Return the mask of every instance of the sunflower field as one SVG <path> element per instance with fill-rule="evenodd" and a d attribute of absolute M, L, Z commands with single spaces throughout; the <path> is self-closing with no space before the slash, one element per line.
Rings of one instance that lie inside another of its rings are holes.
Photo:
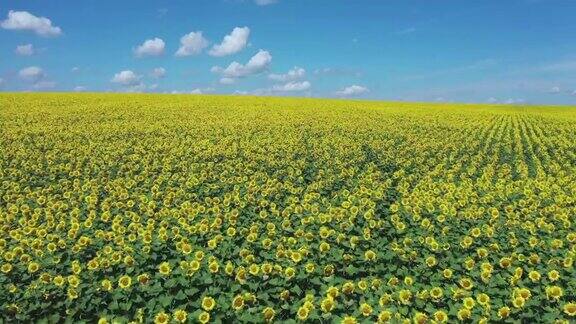
<path fill-rule="evenodd" d="M 430 104 L 224 96 L 93 94 L 4 94 L 0 94 L 0 322 L 81 323 L 262 323 L 266 322 L 355 323 L 442 323 L 446 322 L 567 323 L 576 321 L 576 108 Z"/>

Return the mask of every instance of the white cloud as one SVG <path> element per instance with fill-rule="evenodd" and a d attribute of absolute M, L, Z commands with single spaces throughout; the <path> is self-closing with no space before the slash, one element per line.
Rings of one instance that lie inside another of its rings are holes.
<path fill-rule="evenodd" d="M 141 84 L 140 79 L 141 81 L 141 77 L 132 71 L 130 70 L 124 70 L 120 72 L 115 74 L 113 78 L 112 77 L 111 82 L 119 84 L 125 86 L 135 86 Z"/>
<path fill-rule="evenodd" d="M 274 4 L 278 2 L 278 0 L 254 0 L 255 4 L 260 6 L 264 6 Z"/>
<path fill-rule="evenodd" d="M 71 70 L 71 72 L 75 73 L 80 71 L 80 68 L 78 67 L 73 67 Z"/>
<path fill-rule="evenodd" d="M 83 92 L 87 90 L 88 89 L 84 86 L 78 86 L 74 87 L 73 91 L 78 92 Z"/>
<path fill-rule="evenodd" d="M 561 91 L 560 87 L 556 86 L 555 86 L 550 89 L 550 93 L 552 93 L 556 94 L 561 92 Z"/>
<path fill-rule="evenodd" d="M 306 81 L 300 82 L 295 81 L 280 85 L 276 85 L 272 87 L 272 91 L 287 92 L 291 92 L 304 91 L 310 89 L 311 85 L 310 81 Z"/>
<path fill-rule="evenodd" d="M 326 68 L 317 69 L 313 72 L 315 75 L 324 76 L 324 75 L 329 76 L 347 76 L 360 77 L 362 76 L 362 72 L 354 70 L 340 68 L 324 67 Z"/>
<path fill-rule="evenodd" d="M 563 73 L 567 73 L 576 71 L 576 61 L 572 60 L 574 61 L 561 61 L 543 65 L 535 67 L 532 71 L 537 72 L 544 72 Z"/>
<path fill-rule="evenodd" d="M 415 27 L 409 27 L 407 28 L 398 30 L 394 33 L 397 35 L 405 35 L 413 33 L 417 30 L 416 29 Z"/>
<path fill-rule="evenodd" d="M 230 55 L 234 54 L 240 51 L 246 47 L 250 33 L 250 29 L 247 27 L 236 27 L 230 34 L 225 36 L 221 44 L 217 44 L 213 46 L 211 50 L 209 51 L 209 55 L 218 57 Z"/>
<path fill-rule="evenodd" d="M 153 38 L 155 39 L 150 39 L 145 41 L 142 45 L 138 46 L 134 51 L 135 56 L 138 57 L 155 56 L 159 56 L 163 54 L 165 49 L 165 43 L 162 39 L 158 38 Z"/>
<path fill-rule="evenodd" d="M 268 77 L 269 79 L 280 82 L 287 82 L 301 79 L 302 78 L 306 75 L 306 71 L 302 68 L 298 67 L 294 67 L 294 68 L 290 70 L 285 74 L 269 74 Z"/>
<path fill-rule="evenodd" d="M 61 35 L 62 31 L 60 27 L 53 26 L 50 19 L 43 17 L 38 17 L 26 11 L 14 11 L 10 10 L 6 19 L 0 23 L 0 27 L 9 30 L 27 30 L 32 31 L 41 36 L 46 37 L 52 37 Z"/>
<path fill-rule="evenodd" d="M 488 103 L 495 104 L 520 104 L 525 103 L 525 100 L 523 99 L 519 99 L 511 98 L 504 100 L 500 100 L 494 97 L 490 97 L 487 101 Z"/>
<path fill-rule="evenodd" d="M 18 45 L 15 50 L 15 53 L 22 56 L 31 56 L 35 54 L 35 50 L 32 44 L 25 44 L 23 45 Z"/>
<path fill-rule="evenodd" d="M 525 102 L 525 100 L 523 99 L 519 99 L 509 98 L 502 102 L 502 103 L 507 104 L 521 104 Z"/>
<path fill-rule="evenodd" d="M 352 96 L 356 96 L 364 94 L 369 92 L 369 89 L 365 87 L 357 85 L 353 85 L 346 87 L 343 89 L 336 92 L 337 96 L 347 96 L 345 97 Z"/>
<path fill-rule="evenodd" d="M 268 68 L 272 60 L 272 57 L 268 51 L 260 50 L 244 65 L 235 61 L 230 64 L 227 68 L 223 69 L 217 66 L 211 68 L 211 72 L 222 74 L 223 78 L 236 79 L 263 72 Z"/>
<path fill-rule="evenodd" d="M 207 93 L 212 92 L 216 89 L 213 88 L 197 88 L 190 91 L 190 94 L 203 94 Z"/>
<path fill-rule="evenodd" d="M 143 92 L 147 89 L 145 84 L 144 83 L 140 83 L 138 84 L 137 84 L 125 87 L 121 89 L 121 92 L 134 93 L 139 93 Z"/>
<path fill-rule="evenodd" d="M 191 32 L 181 37 L 180 42 L 181 45 L 175 54 L 175 56 L 182 57 L 186 56 L 195 55 L 201 53 L 209 44 L 208 40 L 205 39 L 202 34 L 202 30 L 197 32 Z"/>
<path fill-rule="evenodd" d="M 224 77 L 219 80 L 219 83 L 225 85 L 229 85 L 234 84 L 236 80 L 233 78 Z"/>
<path fill-rule="evenodd" d="M 166 72 L 165 68 L 161 67 L 157 67 L 159 68 L 154 68 L 151 73 L 152 77 L 159 79 L 165 77 L 166 73 Z"/>
<path fill-rule="evenodd" d="M 46 75 L 43 69 L 39 67 L 35 66 L 31 66 L 20 70 L 18 73 L 19 76 L 22 80 L 34 83 L 36 83 L 42 80 Z"/>
<path fill-rule="evenodd" d="M 45 81 L 41 80 L 37 82 L 33 85 L 34 90 L 35 89 L 39 89 L 37 90 L 46 89 L 50 89 L 55 87 L 56 86 L 56 82 L 50 81 Z"/>
<path fill-rule="evenodd" d="M 4 79 L 0 78 L 0 87 L 3 87 L 5 82 Z"/>

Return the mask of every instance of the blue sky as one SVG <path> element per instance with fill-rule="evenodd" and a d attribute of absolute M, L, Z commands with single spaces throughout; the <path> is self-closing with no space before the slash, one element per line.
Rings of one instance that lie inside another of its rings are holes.
<path fill-rule="evenodd" d="M 226 93 L 328 97 L 348 97 L 383 100 L 576 104 L 576 0 L 506 0 L 462 1 L 396 0 L 235 0 L 123 1 L 3 0 L 0 5 L 0 89 L 4 91 L 112 91 L 206 93 Z"/>

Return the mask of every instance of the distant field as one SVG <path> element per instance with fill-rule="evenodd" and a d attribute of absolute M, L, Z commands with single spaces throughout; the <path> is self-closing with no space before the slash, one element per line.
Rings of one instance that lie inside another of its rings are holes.
<path fill-rule="evenodd" d="M 570 321 L 576 314 L 576 274 L 573 263 L 576 253 L 576 108 L 398 103 L 229 96 L 14 94 L 0 94 L 0 321 L 97 322 L 236 322 L 295 321 L 350 323 L 361 322 L 490 321 L 539 322 Z"/>

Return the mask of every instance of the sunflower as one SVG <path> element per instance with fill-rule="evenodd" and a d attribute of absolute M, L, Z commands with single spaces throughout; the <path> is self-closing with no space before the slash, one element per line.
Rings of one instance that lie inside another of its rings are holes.
<path fill-rule="evenodd" d="M 326 313 L 330 313 L 334 308 L 336 304 L 335 300 L 330 296 L 328 296 L 321 301 L 320 307 L 322 311 Z"/>
<path fill-rule="evenodd" d="M 168 276 L 171 272 L 171 267 L 169 262 L 163 262 L 159 265 L 158 269 L 161 275 Z"/>
<path fill-rule="evenodd" d="M 516 295 L 517 295 L 525 299 L 526 300 L 528 300 L 532 295 L 530 290 L 526 288 L 520 288 L 515 291 Z"/>
<path fill-rule="evenodd" d="M 459 283 L 462 288 L 466 290 L 471 290 L 473 287 L 474 286 L 472 281 L 468 278 L 463 278 L 459 280 Z"/>
<path fill-rule="evenodd" d="M 181 247 L 182 253 L 185 255 L 190 255 L 188 254 L 192 253 L 192 246 L 190 244 L 186 243 L 183 243 Z"/>
<path fill-rule="evenodd" d="M 310 311 L 308 307 L 302 306 L 297 310 L 297 316 L 299 320 L 304 321 L 308 318 Z"/>
<path fill-rule="evenodd" d="M 189 262 L 190 271 L 191 269 L 194 272 L 199 270 L 200 266 L 200 262 L 196 260 L 193 260 Z"/>
<path fill-rule="evenodd" d="M 248 268 L 250 274 L 254 276 L 257 276 L 260 272 L 260 266 L 259 266 L 256 264 L 251 264 Z"/>
<path fill-rule="evenodd" d="M 409 286 L 413 285 L 414 281 L 414 279 L 412 277 L 408 276 L 407 275 L 404 279 L 404 283 Z"/>
<path fill-rule="evenodd" d="M 556 270 L 552 270 L 548 272 L 548 276 L 549 280 L 553 282 L 558 280 L 560 277 L 560 275 L 558 271 Z"/>
<path fill-rule="evenodd" d="M 344 283 L 342 287 L 342 292 L 347 295 L 349 295 L 353 293 L 355 289 L 355 287 L 354 283 L 349 281 L 349 282 Z"/>
<path fill-rule="evenodd" d="M 132 281 L 131 277 L 127 275 L 124 275 L 120 277 L 118 281 L 118 286 L 123 289 L 126 289 L 130 287 L 132 283 Z"/>
<path fill-rule="evenodd" d="M 545 291 L 548 300 L 558 301 L 563 295 L 563 291 L 561 287 L 557 286 L 548 286 L 550 287 L 546 287 Z"/>
<path fill-rule="evenodd" d="M 443 292 L 442 288 L 438 287 L 433 287 L 430 291 L 430 295 L 432 298 L 433 299 L 437 301 L 443 297 Z"/>
<path fill-rule="evenodd" d="M 428 320 L 428 316 L 425 314 L 421 312 L 416 312 L 413 318 L 413 323 L 416 324 L 423 324 L 427 322 Z"/>
<path fill-rule="evenodd" d="M 326 295 L 331 297 L 334 298 L 338 297 L 339 295 L 339 290 L 338 288 L 334 286 L 329 286 L 326 291 Z"/>
<path fill-rule="evenodd" d="M 464 321 L 470 319 L 471 317 L 471 313 L 469 309 L 465 308 L 462 308 L 457 311 L 457 317 L 460 321 Z"/>
<path fill-rule="evenodd" d="M 375 252 L 371 250 L 367 250 L 366 252 L 365 250 L 364 257 L 365 261 L 369 261 L 370 262 L 375 260 L 376 258 L 376 254 Z"/>
<path fill-rule="evenodd" d="M 214 298 L 207 296 L 203 298 L 202 301 L 201 305 L 204 310 L 209 312 L 210 311 L 216 306 L 216 303 Z"/>
<path fill-rule="evenodd" d="M 229 261 L 228 261 L 225 266 L 224 270 L 227 275 L 232 275 L 234 270 L 234 265 Z M 199 265 L 198 263 L 198 267 L 199 269 Z"/>
<path fill-rule="evenodd" d="M 340 323 L 343 324 L 357 324 L 357 321 L 355 317 L 351 316 L 345 316 L 341 321 Z"/>
<path fill-rule="evenodd" d="M 568 303 L 563 306 L 563 310 L 565 314 L 571 317 L 575 317 L 576 315 L 576 303 L 572 302 Z"/>
<path fill-rule="evenodd" d="M 372 306 L 366 303 L 362 303 L 360 306 L 360 312 L 361 312 L 363 316 L 367 317 L 371 315 L 373 311 L 373 310 Z"/>
<path fill-rule="evenodd" d="M 209 271 L 212 273 L 217 273 L 219 269 L 219 265 L 217 261 L 212 261 L 209 265 Z"/>
<path fill-rule="evenodd" d="M 434 256 L 430 256 L 425 259 L 426 266 L 427 265 L 429 267 L 434 267 L 437 263 L 437 261 L 435 257 Z"/>
<path fill-rule="evenodd" d="M 210 314 L 208 312 L 204 311 L 202 311 L 198 316 L 198 321 L 203 324 L 208 323 L 210 319 Z"/>
<path fill-rule="evenodd" d="M 368 282 L 365 280 L 360 280 L 357 285 L 360 290 L 363 291 L 367 290 L 368 288 Z"/>
<path fill-rule="evenodd" d="M 290 256 L 293 262 L 297 263 L 301 261 L 302 259 L 302 254 L 298 252 L 292 252 Z"/>
<path fill-rule="evenodd" d="M 488 307 L 490 302 L 490 298 L 487 294 L 483 293 L 481 293 L 477 295 L 476 299 L 480 305 L 484 307 Z"/>
<path fill-rule="evenodd" d="M 505 268 L 511 267 L 512 261 L 511 259 L 507 257 L 504 257 L 500 259 L 499 263 L 500 267 Z"/>
<path fill-rule="evenodd" d="M 475 300 L 471 297 L 465 297 L 463 300 L 463 304 L 464 308 L 468 309 L 469 310 L 473 309 L 475 305 Z"/>
<path fill-rule="evenodd" d="M 445 323 L 448 321 L 448 317 L 447 313 L 441 310 L 437 310 L 433 315 L 434 320 L 439 323 Z"/>
<path fill-rule="evenodd" d="M 284 272 L 285 277 L 289 280 L 294 277 L 296 272 L 294 268 L 290 267 L 287 267 Z"/>
<path fill-rule="evenodd" d="M 391 312 L 387 310 L 382 310 L 378 315 L 378 323 L 388 323 L 392 318 L 392 312 Z"/>
<path fill-rule="evenodd" d="M 181 323 L 185 323 L 188 315 L 186 311 L 181 309 L 178 309 L 173 312 L 173 318 L 176 322 Z"/>
<path fill-rule="evenodd" d="M 541 280 L 541 275 L 538 271 L 534 270 L 533 270 L 528 273 L 528 275 L 529 279 L 533 282 L 535 283 Z"/>
<path fill-rule="evenodd" d="M 64 277 L 63 277 L 60 275 L 56 276 L 53 279 L 54 284 L 59 287 L 64 285 L 65 281 Z"/>
<path fill-rule="evenodd" d="M 242 295 L 238 295 L 236 296 L 235 296 L 232 302 L 232 307 L 237 311 L 243 308 L 244 304 L 244 299 Z"/>
<path fill-rule="evenodd" d="M 274 318 L 276 313 L 274 309 L 270 307 L 267 307 L 263 309 L 262 313 L 265 321 L 268 322 L 272 322 Z"/>
<path fill-rule="evenodd" d="M 399 292 L 399 302 L 405 305 L 409 305 L 411 304 L 412 294 L 409 290 L 404 289 Z"/>
<path fill-rule="evenodd" d="M 330 245 L 326 242 L 321 242 L 319 246 L 319 249 L 321 253 L 325 253 L 329 251 L 330 249 Z"/>
<path fill-rule="evenodd" d="M 12 271 L 13 265 L 9 263 L 6 263 L 2 265 L 1 270 L 2 272 L 6 274 Z"/>
<path fill-rule="evenodd" d="M 29 273 L 34 273 L 38 271 L 40 267 L 40 265 L 38 263 L 34 262 L 30 262 L 27 269 Z"/>
<path fill-rule="evenodd" d="M 150 280 L 150 276 L 148 274 L 144 273 L 137 276 L 137 280 L 140 284 L 144 285 L 148 284 Z"/>
<path fill-rule="evenodd" d="M 67 292 L 67 295 L 68 299 L 73 300 L 78 298 L 79 296 L 77 290 L 73 288 L 69 288 Z"/>

